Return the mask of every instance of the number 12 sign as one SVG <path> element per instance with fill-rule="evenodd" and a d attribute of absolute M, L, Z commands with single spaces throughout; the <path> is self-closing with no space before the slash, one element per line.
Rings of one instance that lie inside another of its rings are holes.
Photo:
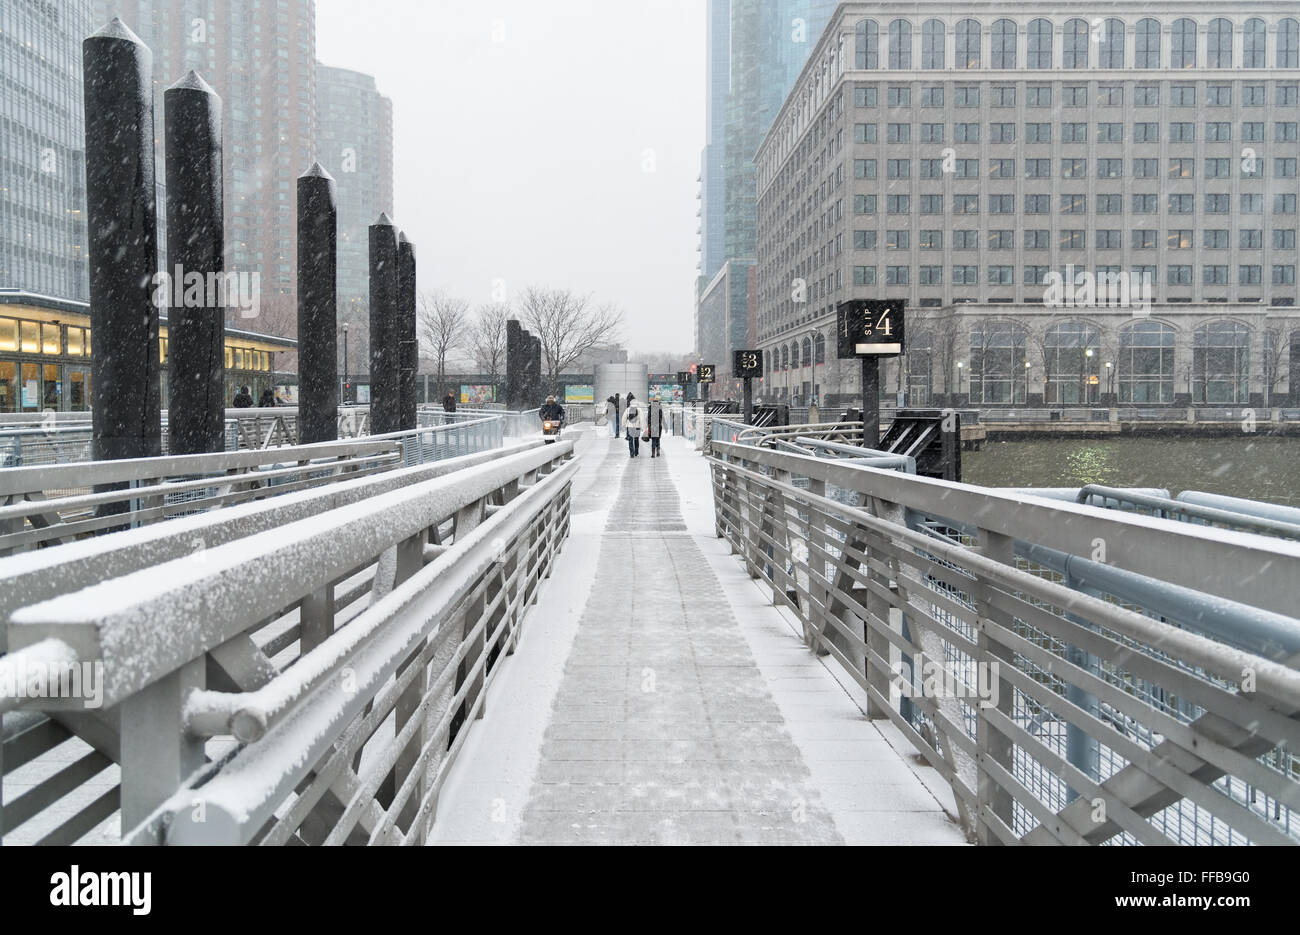
<path fill-rule="evenodd" d="M 763 363 L 761 350 L 735 350 L 733 354 L 733 378 L 761 378 L 763 374 Z"/>
<path fill-rule="evenodd" d="M 900 299 L 883 300 L 852 300 L 841 303 L 837 308 L 837 356 L 841 359 L 870 356 L 894 356 L 902 353 L 905 346 L 904 301 Z"/>

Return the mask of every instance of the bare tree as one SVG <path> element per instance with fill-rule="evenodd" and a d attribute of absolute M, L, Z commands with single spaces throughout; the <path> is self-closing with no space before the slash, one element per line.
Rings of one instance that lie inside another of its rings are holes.
<path fill-rule="evenodd" d="M 497 383 L 505 367 L 506 355 L 506 323 L 513 313 L 507 303 L 489 303 L 479 307 L 469 338 L 469 349 L 479 372 L 487 375 L 492 383 Z"/>
<path fill-rule="evenodd" d="M 462 347 L 466 339 L 467 326 L 469 322 L 469 306 L 467 301 L 450 295 L 442 291 L 422 292 L 419 296 L 417 315 L 419 336 L 422 340 L 429 356 L 435 362 L 437 385 L 440 392 L 443 386 L 448 358 Z"/>
<path fill-rule="evenodd" d="M 519 299 L 520 314 L 525 327 L 540 340 L 548 391 L 558 391 L 560 375 L 594 347 L 611 345 L 623 323 L 622 313 L 612 305 L 593 306 L 590 296 L 576 294 L 571 290 L 529 286 Z"/>

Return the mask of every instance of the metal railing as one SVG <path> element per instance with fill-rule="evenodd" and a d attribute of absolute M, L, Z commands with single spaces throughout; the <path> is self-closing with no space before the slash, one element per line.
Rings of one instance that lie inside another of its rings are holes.
<path fill-rule="evenodd" d="M 337 482 L 341 480 L 497 448 L 503 444 L 501 418 L 489 417 L 449 425 L 350 440 L 258 450 L 98 462 L 81 462 L 0 470 L 0 554 L 48 545 L 127 526 L 134 526 Z"/>
<path fill-rule="evenodd" d="M 537 442 L 347 481 L 334 486 L 9 558 L 0 564 L 0 619 L 7 621 L 8 655 L 0 656 L 0 676 L 45 671 L 44 697 L 4 698 L 3 783 L 19 783 L 0 811 L 5 843 L 70 843 L 94 835 L 139 844 L 423 843 L 434 817 L 439 790 L 475 719 L 483 716 L 487 685 L 519 638 L 520 627 L 568 532 L 573 444 Z M 56 676 L 84 667 L 100 673 L 99 708 L 77 695 L 60 695 Z"/>
<path fill-rule="evenodd" d="M 522 411 L 491 408 L 466 408 L 458 407 L 454 415 L 468 414 L 472 417 L 481 417 L 496 416 L 504 419 L 504 434 L 508 437 L 524 437 L 540 433 L 541 425 L 539 415 L 540 407 Z M 422 411 L 436 414 L 443 411 L 438 407 L 425 407 Z"/>
<path fill-rule="evenodd" d="M 713 469 L 717 533 L 801 620 L 809 645 L 835 656 L 867 692 L 872 717 L 888 717 L 952 786 L 961 820 L 980 843 L 1161 844 L 1175 843 L 1300 844 L 1300 722 L 1300 622 L 1295 615 L 1295 582 L 1300 579 L 1300 543 L 1013 492 L 953 483 L 749 445 L 715 442 Z"/>

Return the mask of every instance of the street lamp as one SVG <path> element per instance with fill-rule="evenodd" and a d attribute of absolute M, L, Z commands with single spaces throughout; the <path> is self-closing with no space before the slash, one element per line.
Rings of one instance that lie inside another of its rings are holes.
<path fill-rule="evenodd" d="M 1091 402 L 1090 386 L 1091 370 L 1090 362 L 1094 354 L 1092 347 L 1085 349 L 1084 373 L 1081 380 L 1082 384 L 1083 396 L 1082 401 L 1085 405 Z"/>
<path fill-rule="evenodd" d="M 344 321 L 342 328 L 344 343 L 344 351 L 343 356 L 344 360 L 343 375 L 343 381 L 345 389 L 349 383 L 349 371 L 348 338 L 349 323 Z"/>
<path fill-rule="evenodd" d="M 954 397 L 960 395 L 964 368 L 964 362 L 960 361 L 956 361 L 957 375 Z M 955 405 L 955 398 L 953 401 Z"/>
<path fill-rule="evenodd" d="M 1114 373 L 1113 364 L 1110 360 L 1104 363 L 1108 373 L 1108 397 L 1111 401 L 1111 405 L 1114 405 L 1113 394 Z"/>

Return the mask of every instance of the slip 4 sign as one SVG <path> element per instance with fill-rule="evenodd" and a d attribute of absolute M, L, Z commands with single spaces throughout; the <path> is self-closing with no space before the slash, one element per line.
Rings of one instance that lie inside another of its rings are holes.
<path fill-rule="evenodd" d="M 841 303 L 837 308 L 837 356 L 841 359 L 864 357 L 897 356 L 903 352 L 905 345 L 904 301 L 900 299 L 882 300 L 852 300 Z"/>
<path fill-rule="evenodd" d="M 735 350 L 733 354 L 733 377 L 746 379 L 761 378 L 763 374 L 763 362 L 761 350 Z"/>

